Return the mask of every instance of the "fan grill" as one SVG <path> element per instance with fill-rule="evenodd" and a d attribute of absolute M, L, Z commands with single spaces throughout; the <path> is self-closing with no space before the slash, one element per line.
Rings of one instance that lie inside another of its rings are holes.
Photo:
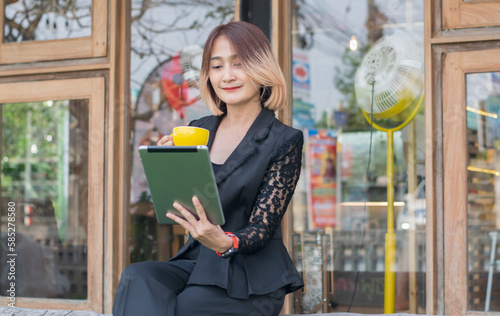
<path fill-rule="evenodd" d="M 355 91 L 358 104 L 364 111 L 369 113 L 371 109 L 372 86 L 374 85 L 373 90 L 374 105 L 373 106 L 373 114 L 375 118 L 380 119 L 392 118 L 405 110 L 408 106 L 412 105 L 414 100 L 422 93 L 424 80 L 422 70 L 422 60 L 419 47 L 415 35 L 407 32 L 399 31 L 392 35 L 383 38 L 374 44 L 363 60 L 357 71 L 355 78 Z"/>
<path fill-rule="evenodd" d="M 196 45 L 188 46 L 181 50 L 180 55 L 180 59 L 181 69 L 185 80 L 191 91 L 196 98 L 201 101 L 201 97 L 199 87 L 199 80 L 201 68 L 201 61 L 203 50 L 200 46 Z"/>

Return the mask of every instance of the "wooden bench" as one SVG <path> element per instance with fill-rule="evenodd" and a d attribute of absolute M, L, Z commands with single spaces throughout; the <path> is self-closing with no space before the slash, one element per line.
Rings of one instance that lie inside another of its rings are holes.
<path fill-rule="evenodd" d="M 54 310 L 37 309 L 21 308 L 16 308 L 10 307 L 0 306 L 0 315 L 5 316 L 101 316 L 113 316 L 110 314 L 100 314 L 95 312 L 87 311 Z M 318 314 L 313 315 L 334 316 L 350 316 L 363 315 L 365 314 L 347 313 L 322 313 Z M 390 315 L 397 316 L 413 316 L 415 315 L 403 313 L 390 314 Z M 287 314 L 286 316 L 299 316 L 299 314 Z M 379 314 L 378 316 L 387 316 L 387 314 L 385 315 Z M 369 316 L 377 316 L 376 313 Z M 418 315 L 421 316 L 426 316 L 424 315 Z"/>

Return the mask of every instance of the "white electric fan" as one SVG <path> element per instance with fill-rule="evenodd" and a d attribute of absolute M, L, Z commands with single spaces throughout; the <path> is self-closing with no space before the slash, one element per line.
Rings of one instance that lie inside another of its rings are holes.
<path fill-rule="evenodd" d="M 203 116 L 210 115 L 209 110 L 201 99 L 199 84 L 199 80 L 202 62 L 203 49 L 198 45 L 191 45 L 183 48 L 180 52 L 180 61 L 183 78 L 187 84 L 191 93 L 199 102 L 200 106 L 192 106 L 186 108 L 186 117 L 189 119 L 196 119 Z"/>
<path fill-rule="evenodd" d="M 402 129 L 415 117 L 421 106 L 423 100 L 424 76 L 422 71 L 423 65 L 420 41 L 415 34 L 407 31 L 398 31 L 393 34 L 380 39 L 371 47 L 357 70 L 354 83 L 357 102 L 368 122 L 377 129 L 387 133 L 387 200 L 388 204 L 387 217 L 387 231 L 385 243 L 385 274 L 384 313 L 395 313 L 395 280 L 396 236 L 394 232 L 394 190 L 393 169 L 394 165 L 393 148 L 393 132 Z"/>
<path fill-rule="evenodd" d="M 200 46 L 196 45 L 191 45 L 184 48 L 180 51 L 180 58 L 181 68 L 183 75 L 184 79 L 190 88 L 191 91 L 196 98 L 201 101 L 200 95 L 199 84 L 199 80 L 202 62 L 202 58 L 203 50 Z"/>

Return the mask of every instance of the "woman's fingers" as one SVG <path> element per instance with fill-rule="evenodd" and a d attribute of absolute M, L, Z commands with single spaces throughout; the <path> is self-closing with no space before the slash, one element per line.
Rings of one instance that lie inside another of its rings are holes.
<path fill-rule="evenodd" d="M 176 202 L 173 205 L 181 214 L 184 218 L 181 217 L 176 214 L 169 212 L 167 212 L 166 216 L 176 222 L 184 228 L 188 230 L 193 236 L 193 237 L 198 235 L 196 228 L 197 224 L 197 219 L 186 209 L 180 204 Z"/>
<path fill-rule="evenodd" d="M 206 222 L 208 221 L 205 210 L 199 199 L 195 196 L 193 196 L 192 201 L 195 207 L 199 218 L 201 222 Z"/>
<path fill-rule="evenodd" d="M 173 205 L 173 207 L 177 209 L 185 219 L 188 222 L 193 225 L 197 223 L 198 221 L 188 210 L 179 203 L 177 202 L 176 201 Z"/>
<path fill-rule="evenodd" d="M 173 137 L 170 135 L 166 135 L 162 137 L 157 143 L 158 146 L 174 146 Z"/>
<path fill-rule="evenodd" d="M 172 220 L 173 220 L 184 228 L 191 232 L 193 230 L 193 226 L 187 221 L 175 214 L 174 213 L 168 212 L 165 216 Z"/>
<path fill-rule="evenodd" d="M 220 225 L 214 225 L 208 221 L 205 210 L 200 201 L 195 195 L 192 200 L 199 218 L 199 221 L 193 214 L 180 204 L 176 202 L 172 205 L 180 212 L 184 219 L 176 214 L 171 213 L 167 213 L 167 217 L 173 220 L 189 231 L 192 237 L 210 249 L 221 252 L 227 250 L 230 246 L 228 246 L 228 238 L 225 234 Z M 233 242 L 229 237 L 229 242 Z"/>

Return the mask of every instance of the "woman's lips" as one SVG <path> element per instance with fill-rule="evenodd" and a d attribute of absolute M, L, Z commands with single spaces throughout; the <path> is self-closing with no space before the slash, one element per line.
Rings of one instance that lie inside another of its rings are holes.
<path fill-rule="evenodd" d="M 241 87 L 227 87 L 225 88 L 221 88 L 225 91 L 229 91 L 227 92 L 235 91 Z"/>

